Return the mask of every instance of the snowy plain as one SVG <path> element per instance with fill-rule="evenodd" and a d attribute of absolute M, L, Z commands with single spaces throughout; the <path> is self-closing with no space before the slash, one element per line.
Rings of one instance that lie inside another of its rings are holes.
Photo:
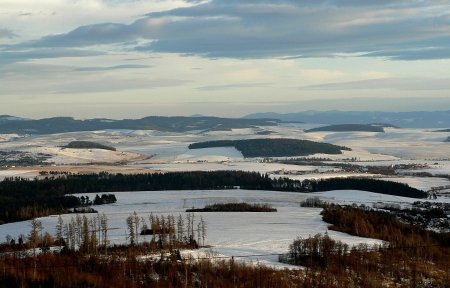
<path fill-rule="evenodd" d="M 173 133 L 148 130 L 111 130 L 88 132 L 78 132 L 48 135 L 0 135 L 0 151 L 19 151 L 50 154 L 49 162 L 55 165 L 107 165 L 115 169 L 145 168 L 154 171 L 203 171 L 234 170 L 267 173 L 272 177 L 289 177 L 297 180 L 357 176 L 378 178 L 406 183 L 420 189 L 428 190 L 432 187 L 450 185 L 450 142 L 443 142 L 450 134 L 446 132 L 437 132 L 427 129 L 410 129 L 386 128 L 385 133 L 363 132 L 323 132 L 305 133 L 304 130 L 318 125 L 296 123 L 277 126 L 202 132 Z M 253 203 L 269 203 L 279 210 L 275 213 L 196 213 L 197 217 L 203 216 L 208 226 L 206 244 L 213 246 L 215 254 L 229 256 L 286 253 L 289 244 L 298 236 L 306 237 L 327 231 L 327 224 L 321 220 L 320 209 L 299 207 L 299 202 L 311 196 L 317 196 L 329 201 L 347 204 L 353 203 L 371 205 L 379 202 L 386 203 L 409 204 L 417 199 L 412 199 L 360 191 L 332 191 L 310 194 L 263 191 L 229 190 L 209 191 L 193 191 L 127 192 L 115 193 L 118 200 L 117 204 L 94 207 L 101 213 L 107 214 L 110 222 L 110 239 L 112 243 L 124 243 L 126 239 L 125 218 L 135 211 L 141 216 L 148 219 L 149 213 L 183 215 L 186 208 L 198 207 L 217 202 L 243 201 Z M 262 158 L 244 158 L 240 152 L 231 147 L 190 150 L 187 145 L 196 142 L 229 139 L 251 139 L 255 138 L 290 138 L 312 140 L 350 147 L 352 151 L 337 155 L 318 154 L 302 158 L 324 158 L 329 159 L 324 166 L 298 165 L 264 162 Z M 343 171 L 338 164 L 347 163 L 360 166 L 371 166 L 418 165 L 417 169 L 410 168 L 399 171 L 405 175 L 388 176 Z M 38 176 L 41 167 L 10 167 L 0 168 L 0 179 L 15 176 L 31 178 Z M 88 140 L 115 147 L 118 151 L 110 151 L 94 149 L 66 149 L 60 148 L 73 140 Z M 15 237 L 21 234 L 28 234 L 30 228 L 29 221 L 0 225 L 0 242 L 9 234 Z M 379 240 L 360 238 L 328 230 L 331 237 L 350 244 L 361 243 L 379 243 Z M 41 218 L 46 231 L 54 232 L 57 216 Z M 276 255 L 252 258 L 276 266 Z M 426 172 L 443 177 L 412 176 L 408 174 Z M 261 130 L 271 130 L 270 135 L 257 135 Z M 440 197 L 439 201 L 448 202 L 450 198 Z M 63 215 L 66 221 L 74 215 Z M 92 200 L 96 193 L 88 195 Z"/>
<path fill-rule="evenodd" d="M 322 221 L 320 214 L 321 209 L 300 207 L 300 202 L 309 197 L 319 196 L 325 200 L 332 202 L 349 201 L 349 195 L 353 195 L 356 202 L 366 201 L 368 205 L 373 202 L 380 200 L 370 193 L 359 191 L 333 191 L 328 195 L 324 193 L 304 193 L 242 190 L 198 190 L 194 191 L 162 191 L 140 192 L 116 192 L 117 203 L 108 205 L 94 206 L 99 213 L 104 213 L 108 216 L 109 230 L 109 238 L 112 243 L 120 244 L 127 242 L 126 218 L 135 211 L 148 222 L 150 212 L 156 215 L 186 215 L 185 210 L 192 207 L 201 208 L 208 204 L 237 202 L 258 203 L 265 203 L 271 205 L 279 211 L 266 213 L 238 212 L 194 213 L 197 222 L 202 216 L 207 224 L 207 235 L 205 244 L 213 247 L 203 249 L 205 253 L 211 250 L 217 255 L 226 256 L 233 256 L 266 255 L 266 256 L 244 257 L 246 261 L 255 261 L 276 266 L 278 257 L 272 254 L 286 253 L 290 244 L 297 237 L 307 237 L 326 232 L 334 239 L 343 241 L 351 245 L 362 243 L 373 244 L 382 242 L 375 239 L 357 237 L 327 229 L 328 224 Z M 4 239 L 8 234 L 16 238 L 21 234 L 26 235 L 30 229 L 30 221 L 0 225 L 0 239 Z M 45 230 L 54 235 L 57 219 L 57 215 L 40 218 Z M 63 219 L 67 223 L 74 214 L 64 214 Z M 150 236 L 141 236 L 139 241 L 148 241 Z M 95 198 L 95 193 L 85 194 L 91 199 Z M 387 197 L 395 202 L 400 200 L 395 197 Z M 94 214 L 85 214 L 89 217 L 96 217 Z"/>

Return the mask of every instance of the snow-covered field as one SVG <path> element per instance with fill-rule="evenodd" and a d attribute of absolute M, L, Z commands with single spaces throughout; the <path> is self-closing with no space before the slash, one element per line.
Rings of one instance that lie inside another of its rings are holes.
<path fill-rule="evenodd" d="M 297 179 L 360 176 L 372 176 L 364 173 L 345 172 L 336 167 L 322 166 L 303 166 L 274 163 L 264 163 L 258 158 L 243 158 L 242 154 L 234 148 L 229 147 L 189 150 L 188 145 L 195 142 L 225 139 L 276 138 L 295 138 L 326 142 L 349 147 L 353 150 L 339 155 L 316 154 L 309 157 L 330 159 L 329 164 L 346 162 L 356 165 L 387 166 L 402 164 L 415 164 L 426 165 L 418 169 L 404 170 L 399 172 L 410 173 L 426 172 L 437 175 L 450 175 L 450 143 L 442 141 L 448 137 L 448 132 L 435 132 L 429 129 L 408 129 L 386 128 L 386 133 L 362 132 L 323 132 L 305 133 L 304 129 L 310 128 L 312 124 L 283 124 L 275 127 L 260 127 L 222 131 L 176 133 L 162 132 L 150 130 L 111 130 L 87 132 L 78 132 L 48 135 L 37 135 L 19 136 L 14 134 L 1 136 L 0 151 L 8 151 L 13 150 L 48 154 L 52 156 L 47 160 L 57 165 L 92 165 L 107 164 L 139 169 L 145 168 L 158 171 L 206 171 L 229 170 L 254 171 L 276 176 L 280 175 Z M 406 176 L 394 179 L 421 189 L 428 189 L 448 183 L 444 178 L 410 177 Z M 60 148 L 73 140 L 83 140 L 92 141 L 115 147 L 117 151 L 93 149 L 66 149 Z M 0 168 L 0 179 L 11 176 L 34 177 L 38 175 L 39 167 L 17 168 L 13 171 Z M 273 133 L 269 135 L 257 135 L 260 130 L 269 130 Z"/>
<path fill-rule="evenodd" d="M 203 190 L 199 191 L 165 191 L 143 192 L 128 192 L 114 193 L 118 199 L 117 203 L 111 205 L 95 206 L 96 210 L 107 215 L 109 220 L 109 238 L 112 243 L 126 243 L 126 217 L 135 211 L 142 217 L 148 220 L 150 212 L 160 215 L 174 214 L 174 216 L 185 215 L 185 209 L 193 207 L 202 207 L 208 204 L 234 202 L 263 203 L 271 204 L 279 212 L 263 213 L 240 212 L 200 213 L 195 213 L 196 220 L 202 215 L 207 224 L 207 235 L 205 244 L 212 246 L 212 250 L 219 255 L 230 256 L 239 256 L 269 254 L 286 253 L 290 243 L 297 237 L 306 237 L 321 233 L 328 232 L 331 237 L 345 242 L 351 245 L 359 243 L 379 243 L 379 240 L 351 236 L 343 233 L 327 230 L 327 223 L 323 222 L 319 214 L 321 209 L 300 207 L 299 203 L 303 200 L 316 194 L 309 194 L 286 192 L 235 190 Z M 330 201 L 339 201 L 340 197 L 348 201 L 348 195 L 355 195 L 355 200 L 360 202 L 366 199 L 368 203 L 378 200 L 370 193 L 359 191 L 334 191 L 329 194 L 323 193 L 318 195 Z M 5 239 L 7 233 L 16 238 L 21 234 L 27 234 L 30 229 L 30 221 L 0 225 L 0 239 Z M 45 230 L 54 235 L 57 220 L 57 216 L 40 218 Z M 277 255 L 244 258 L 248 260 L 256 260 L 273 265 L 277 265 Z M 67 221 L 75 214 L 65 214 L 62 218 Z M 92 200 L 96 194 L 87 194 Z M 395 201 L 399 201 L 398 197 L 389 197 Z"/>
<path fill-rule="evenodd" d="M 363 176 L 407 183 L 413 187 L 428 190 L 433 187 L 450 185 L 450 142 L 443 142 L 450 134 L 446 132 L 434 132 L 428 129 L 408 129 L 386 128 L 386 133 L 360 132 L 325 132 L 305 133 L 304 130 L 315 126 L 310 124 L 283 124 L 279 126 L 202 132 L 174 133 L 154 131 L 115 130 L 27 136 L 9 135 L 0 135 L 0 151 L 20 151 L 51 154 L 49 161 L 59 166 L 65 164 L 74 167 L 81 165 L 96 165 L 112 171 L 197 171 L 234 170 L 268 173 L 272 177 L 288 177 L 299 180 L 317 178 Z M 208 224 L 207 243 L 220 255 L 230 256 L 281 253 L 286 252 L 288 246 L 296 236 L 306 237 L 327 231 L 327 224 L 322 221 L 318 209 L 299 207 L 299 202 L 312 194 L 233 190 L 219 191 L 180 191 L 116 193 L 118 204 L 95 207 L 110 218 L 110 240 L 115 243 L 126 242 L 125 219 L 134 210 L 147 219 L 150 212 L 164 214 L 184 214 L 185 208 L 198 207 L 217 202 L 244 201 L 254 203 L 269 203 L 279 210 L 275 213 L 197 213 L 197 217 L 202 215 Z M 291 138 L 312 140 L 350 147 L 352 150 L 339 155 L 316 154 L 308 157 L 329 159 L 324 166 L 292 165 L 277 163 L 267 163 L 258 158 L 244 158 L 240 152 L 231 147 L 189 150 L 188 145 L 195 142 L 229 139 L 251 139 L 255 138 Z M 410 203 L 412 199 L 359 191 L 328 191 L 314 194 L 339 203 Z M 338 167 L 339 162 L 362 166 L 386 166 L 415 164 L 419 168 L 402 170 L 394 177 L 357 172 L 347 172 Z M 117 151 L 90 149 L 64 149 L 60 147 L 74 140 L 92 141 L 115 147 Z M 33 177 L 38 175 L 40 167 L 0 168 L 0 179 L 13 176 Z M 8 234 L 16 237 L 29 231 L 29 222 L 0 225 L 0 241 Z M 328 231 L 332 237 L 351 244 L 360 242 L 373 243 L 378 240 L 359 238 L 336 232 Z M 45 229 L 53 233 L 56 222 L 56 216 L 42 219 Z M 445 175 L 440 177 L 416 177 L 408 174 L 425 172 L 436 175 Z M 274 264 L 277 256 L 257 257 L 264 262 Z M 257 135 L 261 130 L 271 130 L 270 135 Z M 437 199 L 448 202 L 449 198 Z M 73 216 L 65 215 L 66 220 Z"/>
<path fill-rule="evenodd" d="M 283 124 L 279 126 L 263 128 L 274 132 L 269 135 L 257 135 L 262 128 L 258 127 L 228 131 L 217 131 L 203 132 L 193 131 L 185 133 L 174 133 L 154 131 L 128 130 L 111 130 L 88 132 L 77 132 L 48 135 L 27 136 L 17 138 L 17 135 L 1 135 L 0 150 L 14 150 L 36 152 L 43 152 L 55 155 L 59 162 L 63 162 L 64 156 L 68 158 L 68 162 L 72 163 L 76 151 L 67 153 L 66 149 L 55 149 L 75 140 L 83 140 L 97 142 L 115 147 L 118 151 L 142 154 L 146 156 L 151 156 L 153 162 L 173 163 L 187 161 L 193 162 L 198 161 L 216 162 L 221 161 L 242 161 L 242 155 L 233 148 L 214 148 L 195 150 L 190 150 L 186 147 L 194 142 L 225 139 L 280 138 L 291 138 L 312 140 L 350 147 L 353 151 L 346 151 L 341 155 L 313 155 L 313 157 L 324 157 L 337 160 L 354 158 L 360 161 L 379 161 L 424 160 L 429 161 L 450 160 L 450 143 L 443 141 L 449 136 L 447 132 L 434 132 L 428 129 L 406 129 L 386 128 L 386 133 L 362 132 L 322 132 L 306 133 L 302 130 L 312 125 L 300 124 Z M 84 160 L 86 151 L 81 148 L 79 158 Z M 133 162 L 141 163 L 135 159 L 124 159 Z"/>

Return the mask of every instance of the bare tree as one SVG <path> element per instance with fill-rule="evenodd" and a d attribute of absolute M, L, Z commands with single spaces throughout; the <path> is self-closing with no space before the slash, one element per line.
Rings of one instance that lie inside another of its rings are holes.
<path fill-rule="evenodd" d="M 153 233 L 152 234 L 152 241 L 155 241 L 156 227 L 155 217 L 154 216 L 152 212 L 151 211 L 149 218 L 150 229 L 151 229 Z"/>
<path fill-rule="evenodd" d="M 107 236 L 108 230 L 108 221 L 107 216 L 103 213 L 100 218 L 100 225 L 102 233 L 102 243 L 105 249 L 105 253 L 107 252 L 107 248 L 108 240 Z"/>
<path fill-rule="evenodd" d="M 201 223 L 200 220 L 197 224 L 197 242 L 199 246 L 201 242 Z"/>
<path fill-rule="evenodd" d="M 186 216 L 186 233 L 188 235 L 186 235 L 188 239 L 190 236 L 190 229 L 191 217 L 191 213 L 187 213 Z"/>
<path fill-rule="evenodd" d="M 80 250 L 82 249 L 87 252 L 89 253 L 90 251 L 90 240 L 89 225 L 87 217 L 84 215 L 83 214 L 82 218 L 81 235 L 82 239 L 81 241 Z"/>
<path fill-rule="evenodd" d="M 140 222 L 141 218 L 139 217 L 135 211 L 134 211 L 133 215 L 133 219 L 135 231 L 135 236 L 136 244 L 138 244 L 139 240 L 139 232 Z"/>
<path fill-rule="evenodd" d="M 172 215 L 170 215 L 168 216 L 169 228 L 169 240 L 171 247 L 175 241 L 176 237 L 175 219 L 176 218 Z"/>
<path fill-rule="evenodd" d="M 99 240 L 97 237 L 98 226 L 97 219 L 98 218 L 94 217 L 89 220 L 90 231 L 90 242 L 89 244 L 94 253 L 97 254 L 98 240 Z"/>
<path fill-rule="evenodd" d="M 60 214 L 58 217 L 56 228 L 56 237 L 59 242 L 63 237 L 63 231 L 64 223 L 62 218 Z"/>
<path fill-rule="evenodd" d="M 129 215 L 126 220 L 127 224 L 127 227 L 129 232 L 128 237 L 131 245 L 135 245 L 135 232 L 134 225 L 133 216 Z"/>
<path fill-rule="evenodd" d="M 77 246 L 77 238 L 78 238 L 76 234 L 76 227 L 75 229 L 76 224 L 74 218 L 72 218 L 68 226 L 68 235 L 70 244 L 70 248 L 74 251 Z"/>
<path fill-rule="evenodd" d="M 183 242 L 184 230 L 184 223 L 183 218 L 181 214 L 179 214 L 177 222 L 177 240 L 181 242 L 182 240 Z"/>
<path fill-rule="evenodd" d="M 191 216 L 190 230 L 190 234 L 193 240 L 194 238 L 195 240 L 194 222 L 195 222 L 195 215 L 193 212 Z"/>
<path fill-rule="evenodd" d="M 200 220 L 200 228 L 202 236 L 202 246 L 204 246 L 205 240 L 207 234 L 206 231 L 207 227 L 206 223 L 201 215 Z"/>
<path fill-rule="evenodd" d="M 6 240 L 6 244 L 9 245 L 10 245 L 11 242 L 13 238 L 12 237 L 10 234 L 7 234 L 5 238 Z"/>
<path fill-rule="evenodd" d="M 34 218 L 33 220 L 32 218 L 30 225 L 31 225 L 31 229 L 29 237 L 29 242 L 32 248 L 33 248 L 34 255 L 34 257 L 36 252 L 35 249 L 39 244 L 40 238 L 40 233 L 42 230 L 42 225 L 41 221 Z"/>
<path fill-rule="evenodd" d="M 167 242 L 166 239 L 167 226 L 164 215 L 161 215 L 160 222 L 160 235 L 161 241 L 163 245 Z"/>
<path fill-rule="evenodd" d="M 82 219 L 80 215 L 78 214 L 77 214 L 74 221 L 74 230 L 76 242 L 76 246 L 79 247 L 81 246 L 82 240 Z"/>

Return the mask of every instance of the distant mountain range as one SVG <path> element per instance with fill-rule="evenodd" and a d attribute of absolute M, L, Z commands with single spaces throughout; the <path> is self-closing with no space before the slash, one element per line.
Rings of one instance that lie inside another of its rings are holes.
<path fill-rule="evenodd" d="M 266 113 L 256 113 L 245 116 L 246 119 L 254 119 L 263 118 L 278 119 L 284 122 L 299 122 L 325 124 L 350 124 L 386 123 L 405 128 L 446 128 L 450 127 L 450 110 L 446 111 L 434 111 L 398 112 L 382 112 L 360 111 L 309 111 L 294 113 L 289 113 L 283 114 L 270 112 Z"/>
<path fill-rule="evenodd" d="M 335 125 L 331 125 L 314 128 L 306 130 L 304 131 L 308 133 L 311 132 L 320 132 L 324 131 L 329 132 L 327 131 L 334 132 L 352 132 L 356 131 L 361 132 L 384 132 L 384 130 L 382 126 L 373 125 L 359 124 L 339 124 Z"/>
<path fill-rule="evenodd" d="M 434 132 L 450 132 L 450 129 L 444 129 L 442 130 L 437 130 Z"/>
<path fill-rule="evenodd" d="M 70 132 L 83 131 L 92 131 L 110 129 L 149 130 L 165 131 L 170 132 L 181 132 L 197 130 L 203 131 L 216 130 L 227 130 L 241 128 L 247 128 L 257 126 L 273 126 L 278 124 L 279 120 L 267 119 L 244 119 L 209 117 L 165 117 L 153 116 L 140 119 L 125 119 L 121 120 L 103 119 L 95 119 L 79 120 L 69 117 L 58 117 L 35 120 L 25 119 L 7 115 L 0 115 L 0 134 L 14 133 L 23 134 L 49 134 Z"/>
<path fill-rule="evenodd" d="M 276 126 L 282 122 L 299 122 L 319 124 L 339 125 L 332 127 L 334 131 L 341 129 L 347 130 L 366 131 L 368 126 L 371 131 L 375 129 L 382 131 L 382 127 L 421 128 L 447 128 L 441 131 L 450 131 L 450 110 L 448 111 L 422 112 L 379 112 L 357 111 L 310 111 L 284 114 L 274 113 L 257 113 L 248 115 L 242 118 L 226 118 L 203 116 L 193 116 L 187 117 L 177 116 L 173 117 L 153 116 L 137 119 L 128 119 L 118 120 L 101 118 L 80 120 L 69 117 L 57 117 L 41 119 L 29 119 L 6 115 L 0 115 L 0 134 L 12 133 L 25 134 L 49 134 L 82 131 L 92 131 L 110 129 L 152 130 L 172 132 L 226 130 L 259 126 Z M 356 124 L 368 124 L 362 128 Z M 371 123 L 387 123 L 385 124 L 369 124 Z"/>
<path fill-rule="evenodd" d="M 15 121 L 26 120 L 28 119 L 13 116 L 7 115 L 0 115 L 0 123 L 4 123 L 10 121 Z"/>

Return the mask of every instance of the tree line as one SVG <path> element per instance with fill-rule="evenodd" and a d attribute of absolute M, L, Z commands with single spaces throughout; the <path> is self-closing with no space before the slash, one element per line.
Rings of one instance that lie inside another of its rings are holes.
<path fill-rule="evenodd" d="M 354 190 L 360 190 L 393 195 L 418 198 L 423 198 L 427 196 L 426 192 L 410 187 L 405 184 L 381 180 L 365 178 L 337 178 L 299 181 L 286 178 L 271 179 L 268 175 L 255 172 L 231 171 L 195 171 L 193 172 L 180 172 L 141 174 L 110 174 L 105 172 L 97 174 L 75 175 L 63 175 L 41 179 L 8 178 L 0 182 L 0 224 L 5 223 L 30 219 L 47 215 L 65 213 L 68 209 L 80 205 L 78 197 L 69 194 L 100 192 L 140 191 L 220 189 L 236 189 L 284 191 L 301 192 L 314 192 L 349 189 Z"/>
<path fill-rule="evenodd" d="M 186 212 L 277 212 L 277 209 L 268 204 L 264 204 L 260 203 L 252 204 L 243 202 L 241 203 L 216 203 L 209 205 L 207 205 L 203 208 L 195 208 L 187 209 Z"/>

